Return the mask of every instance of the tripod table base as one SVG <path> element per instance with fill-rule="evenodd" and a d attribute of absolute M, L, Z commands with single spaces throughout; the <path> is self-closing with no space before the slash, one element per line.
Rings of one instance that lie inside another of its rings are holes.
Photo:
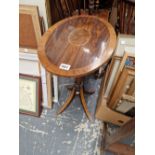
<path fill-rule="evenodd" d="M 70 95 L 69 96 L 65 102 L 62 106 L 58 111 L 57 114 L 59 114 L 63 112 L 68 106 L 71 102 L 75 96 L 75 95 L 79 95 L 80 97 L 80 98 L 82 105 L 87 117 L 88 117 L 89 120 L 92 120 L 92 118 L 89 111 L 88 112 L 88 108 L 84 97 L 84 92 L 82 78 L 79 78 L 75 80 L 75 83 L 70 91 Z"/>

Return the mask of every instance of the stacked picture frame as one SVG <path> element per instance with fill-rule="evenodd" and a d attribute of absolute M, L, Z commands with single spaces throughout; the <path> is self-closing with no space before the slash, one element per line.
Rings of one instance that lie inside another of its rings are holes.
<path fill-rule="evenodd" d="M 58 100 L 58 94 L 57 77 L 52 75 L 47 71 L 44 68 L 40 63 L 38 58 L 37 51 L 38 45 L 42 35 L 46 29 L 44 25 L 43 18 L 39 16 L 39 11 L 38 6 L 34 5 L 19 5 L 19 73 L 26 77 L 31 76 L 31 80 L 33 81 L 33 76 L 35 80 L 36 76 L 37 77 L 41 79 L 42 104 L 40 106 L 46 107 L 48 108 L 52 108 L 53 102 L 57 102 Z M 55 82 L 52 81 L 54 80 Z"/>
<path fill-rule="evenodd" d="M 120 107 L 119 109 L 118 106 L 122 105 L 126 103 L 126 111 L 124 106 L 124 109 L 127 113 L 127 108 L 128 110 L 133 107 L 134 107 L 134 92 L 135 88 L 134 89 L 135 81 L 135 58 L 134 56 L 130 54 L 125 52 L 125 53 L 122 60 L 120 67 L 121 70 L 119 76 L 118 74 L 118 78 L 115 83 L 115 84 L 112 89 L 110 93 L 110 95 L 108 101 L 108 106 L 113 109 L 116 109 L 117 106 L 117 111 L 118 109 L 121 113 Z M 127 106 L 127 102 L 123 102 L 125 99 L 133 103 L 133 104 L 128 104 L 128 108 Z"/>
<path fill-rule="evenodd" d="M 134 114 L 135 100 L 134 94 L 135 86 L 135 61 L 134 36 L 130 35 L 125 35 L 119 34 L 118 36 L 116 49 L 109 65 L 107 68 L 105 76 L 101 84 L 100 91 L 96 113 L 96 118 L 109 122 L 113 123 L 117 125 L 122 125 L 132 118 Z"/>
<path fill-rule="evenodd" d="M 116 49 L 113 56 L 110 64 L 108 68 L 107 69 L 107 77 L 108 77 L 105 84 L 105 90 L 104 95 L 107 99 L 109 95 L 110 97 L 110 92 L 113 88 L 125 64 L 126 59 L 128 56 L 129 55 L 134 56 L 135 50 L 135 37 L 133 35 L 129 35 L 119 34 L 117 40 L 117 44 Z M 128 54 L 125 54 L 126 53 Z"/>

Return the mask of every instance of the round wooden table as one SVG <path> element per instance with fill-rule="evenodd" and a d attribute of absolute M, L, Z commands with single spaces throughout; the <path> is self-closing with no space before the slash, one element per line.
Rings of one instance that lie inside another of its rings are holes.
<path fill-rule="evenodd" d="M 116 41 L 116 35 L 114 30 L 112 26 L 105 20 L 95 16 L 83 15 L 79 16 L 75 16 L 64 19 L 54 25 L 50 28 L 48 30 L 42 37 L 40 43 L 39 42 L 38 54 L 40 61 L 45 68 L 50 72 L 56 75 L 66 77 L 75 77 L 75 84 L 72 88 L 70 95 L 58 112 L 58 114 L 64 111 L 66 107 L 70 104 L 75 95 L 75 94 L 79 94 L 85 112 L 88 118 L 91 119 L 90 113 L 89 112 L 84 98 L 83 85 L 82 79 L 87 75 L 93 72 L 98 69 L 101 65 L 105 64 L 111 57 L 113 53 L 115 47 Z"/>

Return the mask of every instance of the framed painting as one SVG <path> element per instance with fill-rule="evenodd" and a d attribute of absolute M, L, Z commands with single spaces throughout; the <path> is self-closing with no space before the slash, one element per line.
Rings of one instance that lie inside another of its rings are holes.
<path fill-rule="evenodd" d="M 19 74 L 19 112 L 25 114 L 36 116 L 38 116 L 40 115 L 41 107 L 41 81 L 40 77 L 33 76 L 21 74 Z"/>
<path fill-rule="evenodd" d="M 118 79 L 125 65 L 126 66 L 127 66 L 131 68 L 132 69 L 134 69 L 135 65 L 135 58 L 134 53 L 126 52 L 124 52 L 124 54 L 122 58 L 117 56 L 114 56 L 110 65 L 109 73 L 108 76 L 106 86 L 105 97 L 108 98 L 109 98 L 116 83 L 116 82 Z"/>
<path fill-rule="evenodd" d="M 115 48 L 114 56 L 123 57 L 125 51 L 130 51 L 130 53 L 135 53 L 135 36 L 133 35 L 122 34 L 118 34 L 117 41 L 116 50 Z"/>
<path fill-rule="evenodd" d="M 114 55 L 110 64 L 109 69 L 107 74 L 107 78 L 105 84 L 105 91 L 104 96 L 107 98 L 109 98 L 110 95 L 112 90 L 113 89 L 120 74 L 124 66 L 127 65 L 129 66 L 130 65 L 132 69 L 134 66 L 134 61 L 133 59 L 135 51 L 135 36 L 133 35 L 118 34 L 118 36 L 116 48 L 114 54 Z"/>
<path fill-rule="evenodd" d="M 128 91 L 130 90 L 130 88 L 134 82 L 135 77 L 135 73 L 134 68 L 131 68 L 127 66 L 124 66 L 124 67 L 114 87 L 111 91 L 111 94 L 107 103 L 108 107 L 112 108 L 110 109 L 116 109 L 116 107 L 119 111 L 118 106 L 119 108 L 121 104 L 123 105 L 124 103 L 124 107 L 121 107 L 125 109 L 126 109 L 131 106 L 132 108 L 133 106 L 133 104 L 128 104 L 129 102 L 128 103 L 124 101 L 129 101 L 134 102 L 134 95 L 132 92 L 131 96 Z"/>
<path fill-rule="evenodd" d="M 41 37 L 41 28 L 40 19 L 38 11 L 38 7 L 37 6 L 23 5 L 19 5 L 19 44 L 20 48 L 26 48 L 25 53 L 27 50 L 27 52 L 29 51 L 28 49 L 37 49 L 39 41 Z M 31 51 L 30 52 L 34 53 L 37 51 L 33 50 L 30 50 Z"/>

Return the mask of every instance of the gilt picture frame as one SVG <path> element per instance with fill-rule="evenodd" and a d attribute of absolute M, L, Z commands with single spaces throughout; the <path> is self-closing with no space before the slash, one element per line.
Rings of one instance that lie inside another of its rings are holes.
<path fill-rule="evenodd" d="M 23 74 L 19 74 L 19 112 L 23 114 L 26 114 L 39 117 L 41 110 L 41 81 L 40 77 L 27 75 Z"/>

